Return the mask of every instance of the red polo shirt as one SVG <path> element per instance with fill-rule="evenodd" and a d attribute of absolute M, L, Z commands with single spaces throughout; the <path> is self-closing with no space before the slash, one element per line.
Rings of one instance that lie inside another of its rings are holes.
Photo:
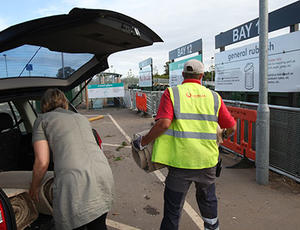
<path fill-rule="evenodd" d="M 155 119 L 156 120 L 163 118 L 167 118 L 168 119 L 173 120 L 174 115 L 174 111 L 172 102 L 170 98 L 170 94 L 168 89 L 166 89 L 163 94 L 161 98 L 160 103 L 158 110 L 157 115 Z M 221 106 L 219 111 L 218 122 L 221 128 L 231 128 L 234 126 L 235 122 L 234 118 L 231 115 L 221 97 Z M 187 83 L 192 83 L 201 84 L 201 80 L 191 79 L 186 79 L 188 80 L 184 80 L 182 84 Z"/>

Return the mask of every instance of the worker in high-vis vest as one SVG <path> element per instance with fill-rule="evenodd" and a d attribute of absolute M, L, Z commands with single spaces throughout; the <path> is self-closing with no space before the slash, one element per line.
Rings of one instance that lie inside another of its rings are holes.
<path fill-rule="evenodd" d="M 218 124 L 223 129 L 225 129 L 228 136 L 233 134 L 236 129 L 236 122 L 227 109 L 222 99 L 216 92 L 212 91 L 201 85 L 201 80 L 204 74 L 204 66 L 200 61 L 193 59 L 186 62 L 182 73 L 184 80 L 181 85 L 166 89 L 162 96 L 156 118 L 156 122 L 148 134 L 133 141 L 134 145 L 141 150 L 151 141 L 155 140 L 153 148 L 152 161 L 167 165 L 169 170 L 165 183 L 164 200 L 164 214 L 160 229 L 163 230 L 176 230 L 179 226 L 179 222 L 185 198 L 186 195 L 192 182 L 194 182 L 196 187 L 196 198 L 204 224 L 204 229 L 219 229 L 219 225 L 217 207 L 217 199 L 215 191 L 215 182 L 216 172 L 219 156 L 217 141 L 217 130 Z"/>

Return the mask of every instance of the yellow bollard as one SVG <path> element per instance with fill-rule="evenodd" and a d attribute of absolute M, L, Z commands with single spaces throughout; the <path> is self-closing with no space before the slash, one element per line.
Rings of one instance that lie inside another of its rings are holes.
<path fill-rule="evenodd" d="M 95 117 L 89 118 L 89 121 L 91 122 L 104 118 L 104 116 L 102 115 L 100 115 Z"/>

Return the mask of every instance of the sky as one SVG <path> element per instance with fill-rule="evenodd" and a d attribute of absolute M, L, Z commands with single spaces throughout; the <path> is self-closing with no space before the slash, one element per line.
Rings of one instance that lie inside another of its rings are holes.
<path fill-rule="evenodd" d="M 213 55 L 220 50 L 215 50 L 215 36 L 258 17 L 259 15 L 259 0 L 153 0 L 149 1 L 135 0 L 51 0 L 44 1 L 38 0 L 12 0 L 8 1 L 2 0 L 0 11 L 0 31 L 12 25 L 36 18 L 59 14 L 66 14 L 74 7 L 86 8 L 105 9 L 114 11 L 125 14 L 138 20 L 146 25 L 160 36 L 164 42 L 155 44 L 151 46 L 120 52 L 111 55 L 108 59 L 110 68 L 108 71 L 119 73 L 126 77 L 130 72 L 137 77 L 139 70 L 138 63 L 151 57 L 153 61 L 154 70 L 161 74 L 164 72 L 164 66 L 168 59 L 169 50 L 170 51 L 202 38 L 203 44 L 203 60 L 206 71 L 213 63 Z M 297 1 L 293 0 L 268 0 L 268 8 L 270 12 Z M 281 33 L 287 33 L 289 29 L 285 29 L 270 35 L 271 37 Z M 250 39 L 250 41 L 240 43 L 238 46 L 257 40 Z M 226 46 L 226 50 L 234 47 L 238 45 Z"/>

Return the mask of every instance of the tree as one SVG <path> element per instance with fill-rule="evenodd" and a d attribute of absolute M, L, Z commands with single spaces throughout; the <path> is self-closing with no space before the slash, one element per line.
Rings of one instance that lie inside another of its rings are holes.
<path fill-rule="evenodd" d="M 75 70 L 68 66 L 66 66 L 66 67 L 58 69 L 57 75 L 56 73 L 57 78 L 68 78 Z M 64 69 L 64 74 L 63 72 Z"/>
<path fill-rule="evenodd" d="M 135 89 L 138 85 L 139 79 L 138 77 L 137 77 L 133 74 L 131 69 L 130 68 L 127 74 L 126 78 L 121 78 L 121 80 L 124 84 L 124 85 L 126 88 L 132 86 L 134 86 Z"/>
<path fill-rule="evenodd" d="M 164 71 L 164 75 L 169 75 L 169 64 L 172 62 L 168 61 L 167 61 L 164 66 L 165 70 Z"/>

